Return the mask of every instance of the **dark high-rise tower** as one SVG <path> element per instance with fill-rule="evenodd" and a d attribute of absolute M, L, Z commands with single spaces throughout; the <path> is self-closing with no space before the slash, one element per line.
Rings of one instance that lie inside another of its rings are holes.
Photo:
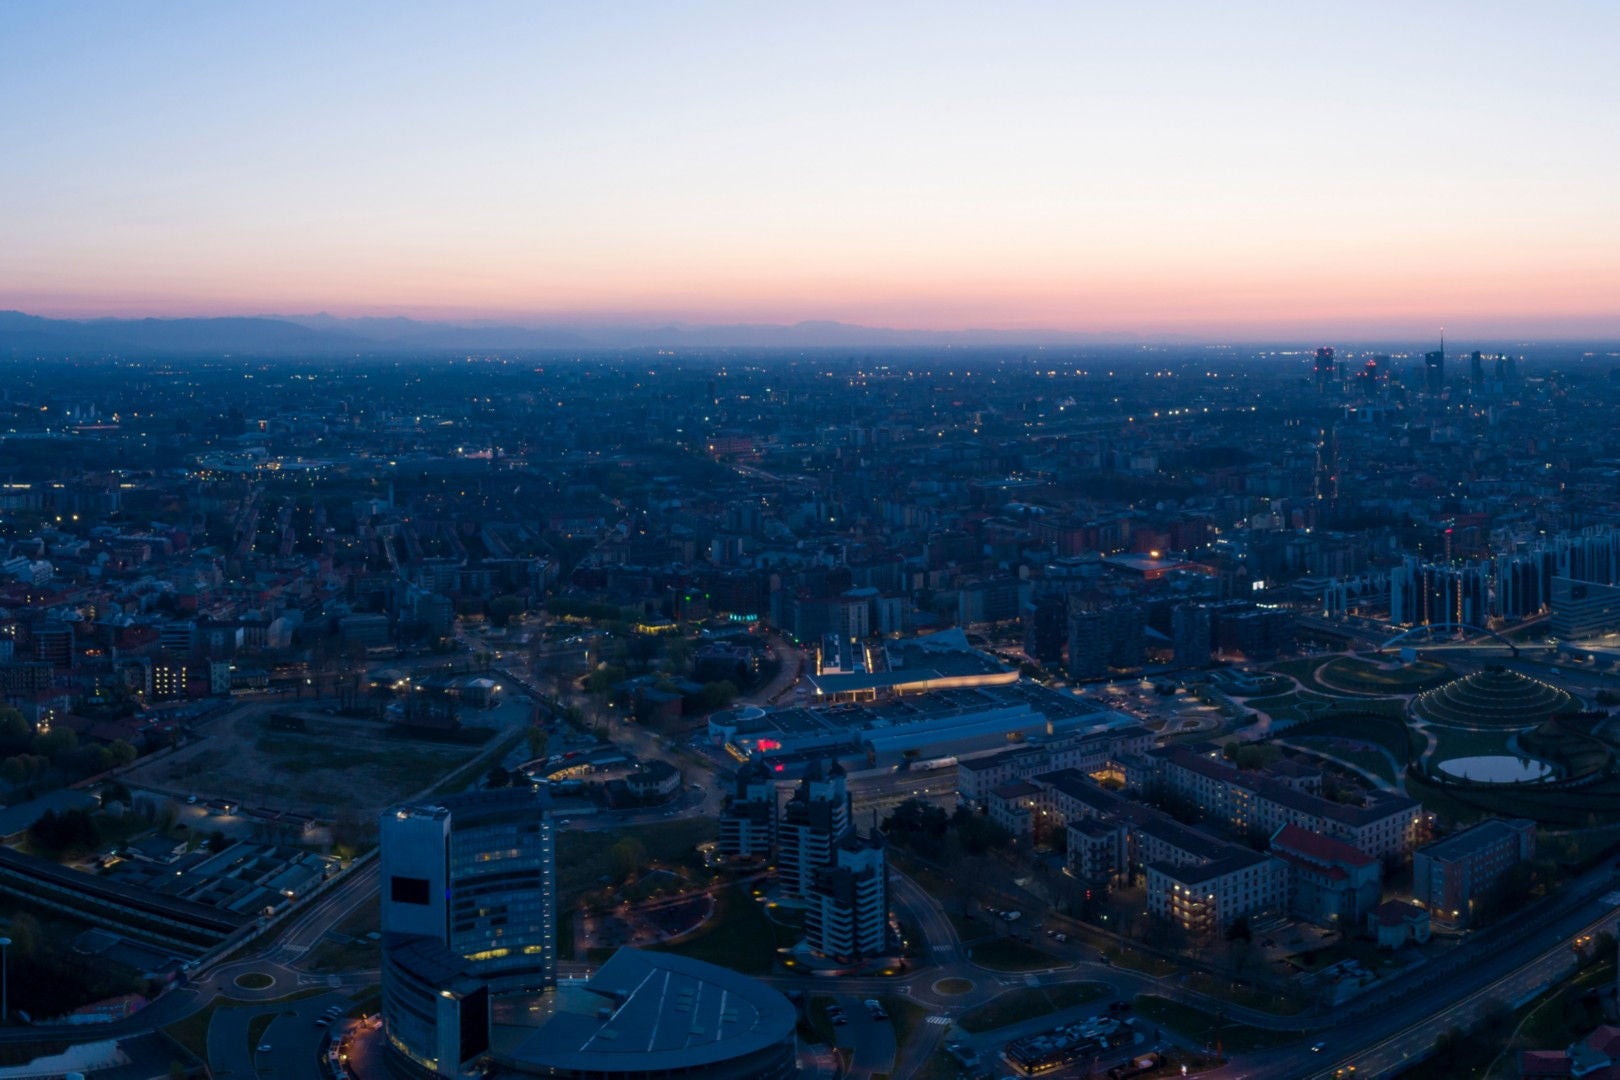
<path fill-rule="evenodd" d="M 1444 339 L 1442 333 L 1440 349 L 1434 351 L 1430 351 L 1425 354 L 1426 389 L 1429 394 L 1437 396 L 1442 393 L 1444 386 L 1444 372 L 1445 362 Z"/>
<path fill-rule="evenodd" d="M 1336 381 L 1336 372 L 1335 349 L 1330 346 L 1323 346 L 1316 349 L 1314 365 L 1314 373 L 1316 386 L 1319 391 L 1325 390 Z"/>
<path fill-rule="evenodd" d="M 1474 350 L 1470 357 L 1470 381 L 1473 388 L 1477 391 L 1483 387 L 1485 380 L 1483 357 L 1480 350 Z"/>

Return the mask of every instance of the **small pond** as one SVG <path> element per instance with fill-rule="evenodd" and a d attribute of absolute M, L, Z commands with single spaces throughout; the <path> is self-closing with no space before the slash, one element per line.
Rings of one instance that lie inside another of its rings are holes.
<path fill-rule="evenodd" d="M 1554 772 L 1553 767 L 1539 760 L 1511 755 L 1486 755 L 1454 758 L 1438 763 L 1440 772 L 1456 778 L 1485 783 L 1513 783 L 1532 782 L 1550 778 Z"/>

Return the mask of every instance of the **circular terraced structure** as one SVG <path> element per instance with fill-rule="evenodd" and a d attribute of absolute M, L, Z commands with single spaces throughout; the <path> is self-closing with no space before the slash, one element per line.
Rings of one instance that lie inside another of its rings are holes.
<path fill-rule="evenodd" d="M 1562 689 L 1510 670 L 1487 669 L 1451 682 L 1415 697 L 1411 707 L 1413 715 L 1419 719 L 1444 726 L 1475 729 L 1526 728 L 1542 723 L 1555 714 L 1579 711 L 1582 706 L 1577 699 Z"/>

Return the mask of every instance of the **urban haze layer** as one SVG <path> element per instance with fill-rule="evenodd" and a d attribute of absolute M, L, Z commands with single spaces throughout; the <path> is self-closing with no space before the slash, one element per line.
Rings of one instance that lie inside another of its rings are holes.
<path fill-rule="evenodd" d="M 13 1076 L 736 1078 L 1620 1076 L 1613 923 L 1620 900 L 1620 684 L 1620 351 L 1606 345 L 1426 342 L 1275 346 L 987 344 L 451 348 L 439 340 L 366 337 L 317 320 L 64 324 L 12 315 L 0 321 L 0 802 L 0 1048 Z"/>

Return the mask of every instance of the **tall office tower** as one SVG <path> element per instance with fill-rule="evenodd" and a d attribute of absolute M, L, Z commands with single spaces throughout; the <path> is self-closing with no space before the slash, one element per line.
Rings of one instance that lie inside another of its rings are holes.
<path fill-rule="evenodd" d="M 1390 620 L 1393 624 L 1401 626 L 1415 626 L 1428 621 L 1422 616 L 1420 581 L 1421 560 L 1414 556 L 1405 556 L 1399 566 L 1392 568 L 1389 574 Z"/>
<path fill-rule="evenodd" d="M 1108 674 L 1110 669 L 1130 669 L 1140 667 L 1144 661 L 1146 613 L 1139 606 L 1127 603 L 1116 603 L 1098 607 L 1072 609 L 1069 618 L 1069 673 L 1076 679 L 1100 678 Z"/>
<path fill-rule="evenodd" d="M 889 951 L 888 880 L 884 842 L 876 832 L 864 837 L 852 830 L 843 837 L 832 852 L 832 864 L 817 871 L 805 920 L 806 944 L 814 953 L 844 961 L 852 961 L 883 956 Z"/>
<path fill-rule="evenodd" d="M 1483 389 L 1485 378 L 1482 352 L 1479 350 L 1473 350 L 1470 356 L 1470 382 L 1472 387 L 1476 392 Z"/>
<path fill-rule="evenodd" d="M 774 838 L 776 823 L 777 800 L 774 779 L 763 763 L 755 760 L 743 765 L 738 771 L 733 792 L 727 796 L 725 805 L 720 815 L 718 849 L 723 859 L 729 862 L 749 862 L 768 858 Z"/>
<path fill-rule="evenodd" d="M 1424 357 L 1425 373 L 1425 388 L 1430 395 L 1437 396 L 1441 394 L 1445 384 L 1444 380 L 1445 354 L 1442 350 L 1426 352 Z"/>
<path fill-rule="evenodd" d="M 1024 607 L 1022 612 L 1025 653 L 1039 663 L 1053 663 L 1061 659 L 1067 628 L 1068 602 L 1065 590 L 1048 587 L 1037 590 L 1036 594 Z"/>
<path fill-rule="evenodd" d="M 1548 600 L 1547 582 L 1543 580 L 1542 561 L 1538 553 L 1519 552 L 1511 555 L 1499 556 L 1495 561 L 1495 588 L 1493 600 L 1493 613 L 1503 618 L 1516 621 L 1537 614 L 1543 610 Z"/>
<path fill-rule="evenodd" d="M 1337 374 L 1334 348 L 1330 346 L 1325 346 L 1315 349 L 1314 372 L 1316 387 L 1319 392 L 1324 391 L 1334 386 L 1337 382 Z"/>
<path fill-rule="evenodd" d="M 1318 510 L 1336 510 L 1338 497 L 1338 452 L 1336 426 L 1330 425 L 1319 430 L 1313 479 L 1314 496 L 1320 505 Z"/>
<path fill-rule="evenodd" d="M 1201 666 L 1209 662 L 1212 647 L 1211 626 L 1211 615 L 1208 607 L 1202 604 L 1184 603 L 1176 606 L 1172 612 L 1172 635 L 1175 660 L 1179 666 Z"/>
<path fill-rule="evenodd" d="M 384 934 L 429 937 L 468 962 L 470 971 L 498 990 L 539 990 L 555 982 L 554 851 L 546 797 L 526 787 L 448 795 L 430 804 L 402 805 L 384 812 L 380 825 L 382 880 L 381 928 Z"/>
<path fill-rule="evenodd" d="M 1376 355 L 1368 357 L 1359 376 L 1362 394 L 1370 398 L 1380 396 L 1387 392 L 1391 369 L 1390 357 L 1386 355 Z"/>
<path fill-rule="evenodd" d="M 1459 566 L 1437 565 L 1410 556 L 1390 572 L 1391 623 L 1406 626 L 1453 624 L 1483 627 L 1489 615 L 1488 599 L 1490 576 L 1484 564 L 1472 562 Z"/>
<path fill-rule="evenodd" d="M 544 990 L 555 982 L 553 841 L 544 797 L 526 788 L 449 795 L 430 804 L 404 805 L 385 811 L 380 820 L 382 963 L 382 1009 L 385 1053 L 396 1072 L 413 1076 L 461 1076 L 489 1046 L 490 990 Z"/>
<path fill-rule="evenodd" d="M 1146 615 L 1142 608 L 1133 604 L 1115 604 L 1104 610 L 1108 647 L 1108 663 L 1112 668 L 1129 669 L 1140 667 L 1145 661 L 1145 639 Z"/>
<path fill-rule="evenodd" d="M 847 789 L 846 772 L 836 760 L 825 771 L 819 759 L 812 763 L 779 816 L 777 834 L 778 858 L 777 862 L 778 880 L 783 896 L 797 899 L 811 899 L 817 872 L 833 864 L 835 848 L 851 828 L 851 801 Z"/>
<path fill-rule="evenodd" d="M 1108 643 L 1104 617 L 1101 612 L 1094 610 L 1074 610 L 1070 612 L 1068 645 L 1069 649 L 1068 671 L 1072 678 L 1079 679 L 1094 679 L 1104 677 L 1107 673 Z"/>

